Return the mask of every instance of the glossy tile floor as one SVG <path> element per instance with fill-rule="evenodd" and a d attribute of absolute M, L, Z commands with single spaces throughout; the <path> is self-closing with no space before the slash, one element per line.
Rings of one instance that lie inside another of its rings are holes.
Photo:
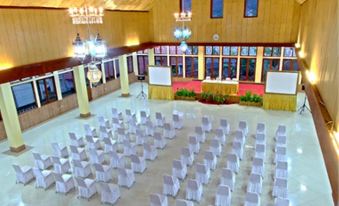
<path fill-rule="evenodd" d="M 116 205 L 131 206 L 138 206 L 149 205 L 149 193 L 162 192 L 162 174 L 171 174 L 172 160 L 179 158 L 180 149 L 188 144 L 188 135 L 192 132 L 194 127 L 200 125 L 202 115 L 209 115 L 213 121 L 213 128 L 219 127 L 219 118 L 227 118 L 231 124 L 231 133 L 227 139 L 227 143 L 223 148 L 222 156 L 218 160 L 217 169 L 211 173 L 212 176 L 209 183 L 203 187 L 204 194 L 203 201 L 194 205 L 213 205 L 216 190 L 222 168 L 226 166 L 226 155 L 231 149 L 231 143 L 239 120 L 247 120 L 249 124 L 249 136 L 246 141 L 245 152 L 245 158 L 241 161 L 239 173 L 236 177 L 236 187 L 232 195 L 232 205 L 243 205 L 246 189 L 251 167 L 251 158 L 254 153 L 254 135 L 257 122 L 266 122 L 267 132 L 267 154 L 265 162 L 265 174 L 263 182 L 263 192 L 261 196 L 261 205 L 273 205 L 271 194 L 273 183 L 272 177 L 274 169 L 272 161 L 274 143 L 273 136 L 278 125 L 283 124 L 287 125 L 288 131 L 288 148 L 289 174 L 288 185 L 289 197 L 293 206 L 302 205 L 308 206 L 333 205 L 330 186 L 311 114 L 307 112 L 301 115 L 297 113 L 274 111 L 267 111 L 260 108 L 231 105 L 218 106 L 202 104 L 198 102 L 141 100 L 135 99 L 140 90 L 140 84 L 136 83 L 130 86 L 132 96 L 128 98 L 122 98 L 119 91 L 91 102 L 91 110 L 94 116 L 86 120 L 78 118 L 78 110 L 74 110 L 24 132 L 23 136 L 27 145 L 34 147 L 16 158 L 2 153 L 9 149 L 7 141 L 0 142 L 0 160 L 1 164 L 0 171 L 1 178 L 0 183 L 0 205 L 47 205 L 51 206 L 64 205 L 100 205 L 100 196 L 96 195 L 88 201 L 76 198 L 76 190 L 71 191 L 67 196 L 56 194 L 54 185 L 46 190 L 34 188 L 34 180 L 25 186 L 15 183 L 15 174 L 11 165 L 15 163 L 33 166 L 32 151 L 36 151 L 51 155 L 52 151 L 50 144 L 56 141 L 65 145 L 69 143 L 68 132 L 73 131 L 83 135 L 83 124 L 87 122 L 97 127 L 97 115 L 103 115 L 110 118 L 112 106 L 122 110 L 130 108 L 136 111 L 149 110 L 153 118 L 156 111 L 164 112 L 168 120 L 174 110 L 184 112 L 184 128 L 177 132 L 177 138 L 170 141 L 164 150 L 160 151 L 157 159 L 153 162 L 147 161 L 147 169 L 144 174 L 136 174 L 136 182 L 131 189 L 120 188 L 122 196 Z M 195 158 L 196 162 L 202 162 L 204 150 L 208 149 L 213 133 L 209 133 L 207 137 L 207 141 L 201 145 L 200 153 Z M 181 188 L 177 198 L 184 198 L 187 179 L 181 183 Z M 190 167 L 188 177 L 194 178 L 195 167 Z M 302 105 L 304 94 L 298 94 L 298 105 Z M 174 198 L 168 197 L 169 205 L 175 205 Z M 114 171 L 113 183 L 117 183 L 117 172 Z"/>

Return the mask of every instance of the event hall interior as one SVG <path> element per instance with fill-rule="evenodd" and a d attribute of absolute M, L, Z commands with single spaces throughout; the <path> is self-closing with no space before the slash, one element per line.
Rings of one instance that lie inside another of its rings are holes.
<path fill-rule="evenodd" d="M 0 205 L 98 205 L 105 204 L 131 206 L 175 206 L 211 205 L 220 206 L 238 205 L 253 206 L 299 206 L 339 205 L 339 118 L 338 17 L 339 5 L 337 0 L 69 0 L 42 1 L 0 0 L 0 172 L 1 176 Z"/>

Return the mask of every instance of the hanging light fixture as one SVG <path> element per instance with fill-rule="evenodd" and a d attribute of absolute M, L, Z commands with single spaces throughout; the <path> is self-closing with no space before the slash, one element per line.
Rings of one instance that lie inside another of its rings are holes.
<path fill-rule="evenodd" d="M 182 52 L 186 52 L 186 51 L 188 48 L 188 46 L 186 42 L 185 41 L 181 41 L 180 46 L 180 48 Z"/>
<path fill-rule="evenodd" d="M 87 77 L 90 82 L 94 84 L 98 83 L 101 79 L 102 75 L 102 73 L 94 63 L 93 62 L 89 64 L 88 67 Z"/>
<path fill-rule="evenodd" d="M 79 33 L 77 33 L 77 35 L 74 41 L 73 42 L 74 53 L 74 57 L 79 58 L 85 58 L 86 54 L 87 56 L 86 48 L 84 43 L 81 39 Z"/>
<path fill-rule="evenodd" d="M 186 26 L 185 27 L 185 22 L 191 21 L 192 19 L 192 13 L 189 11 L 184 11 L 180 13 L 174 13 L 174 15 L 176 22 L 182 22 L 182 25 L 175 28 L 174 32 L 173 33 L 174 37 L 179 41 L 180 41 L 180 49 L 184 52 L 186 51 L 188 47 L 186 41 L 190 38 L 192 33 L 191 29 Z M 184 6 L 183 7 L 184 9 Z"/>
<path fill-rule="evenodd" d="M 98 33 L 94 42 L 95 57 L 98 58 L 104 58 L 106 56 L 107 52 L 107 48 L 104 41 L 102 39 L 99 33 Z"/>

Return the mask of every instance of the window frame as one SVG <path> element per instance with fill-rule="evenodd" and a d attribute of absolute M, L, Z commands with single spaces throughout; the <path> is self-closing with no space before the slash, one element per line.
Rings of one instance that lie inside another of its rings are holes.
<path fill-rule="evenodd" d="M 76 93 L 76 88 L 74 76 L 74 71 L 72 70 L 71 70 L 57 74 L 59 75 L 60 87 L 60 89 L 62 97 L 63 98 L 64 98 L 71 95 Z M 74 88 L 71 90 L 67 92 L 63 92 L 61 86 L 60 75 L 63 75 L 67 73 L 71 73 L 72 77 L 73 85 Z"/>
<path fill-rule="evenodd" d="M 198 60 L 198 57 L 194 56 L 185 56 L 185 78 L 198 78 L 199 74 L 199 71 L 198 73 L 197 71 L 197 76 L 195 76 L 195 69 L 199 70 L 198 69 L 199 65 L 198 67 L 199 62 L 198 61 L 197 68 L 196 69 L 195 67 L 195 60 L 199 61 Z M 186 75 L 188 74 L 187 71 L 187 63 L 186 63 L 189 58 L 191 65 L 191 73 L 190 75 Z"/>
<path fill-rule="evenodd" d="M 222 63 L 221 78 L 224 79 L 229 78 L 228 77 L 231 78 L 232 80 L 232 77 L 229 76 L 227 77 L 224 77 L 224 60 L 226 59 L 230 60 L 228 62 L 228 74 L 231 74 L 232 69 L 231 68 L 231 61 L 234 60 L 236 61 L 235 72 L 235 76 L 234 78 L 237 78 L 237 70 L 238 58 L 236 57 L 222 57 Z"/>
<path fill-rule="evenodd" d="M 55 80 L 53 76 L 49 76 L 39 79 L 36 80 L 38 93 L 40 101 L 41 106 L 46 105 L 53 102 L 58 101 L 58 99 L 56 87 Z M 51 79 L 52 81 L 55 92 L 55 99 L 49 99 L 49 93 L 47 89 L 47 79 Z M 45 93 L 44 91 L 45 97 L 45 101 L 43 101 L 40 94 L 43 92 L 40 89 L 39 81 L 43 81 L 44 85 Z"/>
<path fill-rule="evenodd" d="M 128 74 L 130 74 L 134 72 L 133 57 L 131 54 L 130 56 L 128 56 L 126 57 L 127 65 Z"/>
<path fill-rule="evenodd" d="M 258 17 L 259 9 L 259 0 L 255 0 L 257 1 L 257 6 L 256 11 L 257 9 L 256 16 L 248 16 L 246 15 L 247 1 L 249 0 L 244 0 L 244 10 L 243 17 L 246 18 L 257 18 Z"/>
<path fill-rule="evenodd" d="M 28 111 L 38 108 L 38 104 L 36 94 L 34 89 L 34 85 L 33 81 L 29 81 L 27 82 L 23 82 L 18 84 L 12 85 L 11 84 L 11 88 L 16 109 L 19 115 L 20 114 L 21 114 Z M 17 103 L 16 97 L 14 91 L 13 92 L 13 87 L 18 86 L 23 84 L 30 84 L 32 89 L 32 91 L 34 98 L 34 103 L 29 104 L 18 108 Z"/>
<path fill-rule="evenodd" d="M 137 57 L 138 71 L 138 75 L 146 75 L 148 72 L 147 68 L 148 69 L 149 62 L 148 64 L 149 60 L 148 62 L 148 56 L 144 55 L 138 55 Z M 145 73 L 141 74 L 141 69 L 140 71 L 141 67 L 141 64 L 140 59 L 143 59 L 144 72 Z M 145 59 L 146 60 L 147 58 L 147 65 L 146 63 Z"/>
<path fill-rule="evenodd" d="M 114 64 L 115 60 L 113 59 L 110 61 L 103 62 L 105 70 L 105 74 L 106 82 L 109 81 L 114 80 L 116 78 L 115 75 L 115 62 Z M 113 69 L 113 73 L 112 77 L 111 75 L 107 75 L 107 73 L 109 74 L 110 72 L 110 70 L 109 70 L 107 65 L 110 64 L 111 64 Z"/>
<path fill-rule="evenodd" d="M 261 78 L 261 82 L 266 82 L 266 80 L 267 74 L 265 77 L 265 72 L 264 68 L 265 66 L 264 62 L 267 61 L 269 61 L 270 62 L 268 71 L 266 72 L 271 71 L 280 71 L 280 60 L 282 59 L 278 58 L 263 58 L 262 61 L 262 67 Z M 278 61 L 278 70 L 273 70 L 273 61 Z"/>
<path fill-rule="evenodd" d="M 214 79 L 219 78 L 220 74 L 219 68 L 220 64 L 220 57 L 205 57 L 204 65 L 205 69 L 205 73 L 204 75 L 206 80 L 207 75 L 207 71 L 206 73 L 207 67 L 207 59 L 210 58 L 211 58 L 211 73 L 210 71 L 211 75 L 211 79 Z M 218 73 L 218 76 L 215 76 L 214 74 L 214 70 L 215 72 L 216 68 L 214 68 L 214 61 L 216 60 L 218 61 L 218 65 L 217 69 Z"/>
<path fill-rule="evenodd" d="M 167 61 L 167 55 L 157 55 L 155 56 L 154 57 L 154 62 L 156 66 L 168 66 Z M 159 65 L 155 63 L 157 62 L 157 58 L 160 58 L 160 64 Z"/>
<path fill-rule="evenodd" d="M 183 55 L 179 55 L 181 56 L 170 56 L 169 59 L 171 70 L 172 77 L 183 77 L 184 75 L 183 68 L 184 70 L 183 63 L 184 59 Z M 180 76 L 178 72 L 179 70 L 179 58 L 181 58 L 182 68 L 181 74 Z M 176 73 L 174 74 L 172 69 L 173 69 L 172 65 L 172 61 L 170 60 L 175 59 L 175 65 Z"/>
<path fill-rule="evenodd" d="M 250 82 L 255 82 L 256 72 L 257 68 L 256 67 L 256 58 L 244 58 L 240 58 L 239 67 L 239 81 Z M 247 61 L 246 64 L 246 80 L 242 80 L 241 77 L 241 61 L 244 59 Z M 249 80 L 249 75 L 250 61 L 253 60 L 254 60 L 254 75 L 253 80 Z"/>
<path fill-rule="evenodd" d="M 220 0 L 222 1 L 222 15 L 220 16 L 216 16 L 218 17 L 213 16 L 213 1 L 215 0 L 210 0 L 210 18 L 213 19 L 223 19 L 224 13 L 224 0 Z"/>

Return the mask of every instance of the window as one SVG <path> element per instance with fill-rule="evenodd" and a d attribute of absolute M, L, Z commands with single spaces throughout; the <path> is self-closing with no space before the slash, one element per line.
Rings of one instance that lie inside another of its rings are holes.
<path fill-rule="evenodd" d="M 155 54 L 167 54 L 167 46 L 157 46 L 159 47 L 155 47 L 154 50 Z"/>
<path fill-rule="evenodd" d="M 147 56 L 148 52 L 148 49 L 144 49 L 146 50 L 141 50 L 136 53 L 138 54 L 146 54 Z"/>
<path fill-rule="evenodd" d="M 134 72 L 133 65 L 133 56 L 128 56 L 127 59 L 127 63 L 128 73 L 133 73 Z"/>
<path fill-rule="evenodd" d="M 279 47 L 265 47 L 264 50 L 264 56 L 267 57 L 280 57 L 281 55 L 281 48 Z"/>
<path fill-rule="evenodd" d="M 257 54 L 257 47 L 241 47 L 240 55 L 243 56 L 256 56 Z"/>
<path fill-rule="evenodd" d="M 138 74 L 141 75 L 145 75 L 147 73 L 148 61 L 148 56 L 138 56 Z"/>
<path fill-rule="evenodd" d="M 47 104 L 49 103 L 57 100 L 57 96 L 55 88 L 54 78 L 52 77 L 48 77 L 48 78 L 37 80 L 38 91 L 41 105 Z"/>
<path fill-rule="evenodd" d="M 223 16 L 223 0 L 211 0 L 211 18 L 222 18 Z"/>
<path fill-rule="evenodd" d="M 169 54 L 172 55 L 182 55 L 183 53 L 180 47 L 178 46 L 169 46 Z"/>
<path fill-rule="evenodd" d="M 205 49 L 205 54 L 208 55 L 219 55 L 220 53 L 220 47 L 218 46 L 206 46 Z"/>
<path fill-rule="evenodd" d="M 13 86 L 12 85 L 12 90 L 15 103 L 18 113 L 22 113 L 22 112 L 30 110 L 36 108 L 37 106 L 34 92 L 32 82 L 28 82 L 30 83 L 25 83 Z"/>
<path fill-rule="evenodd" d="M 222 79 L 228 79 L 226 78 L 232 79 L 236 78 L 237 72 L 237 59 L 235 58 L 223 58 L 222 73 Z"/>
<path fill-rule="evenodd" d="M 266 81 L 267 72 L 270 71 L 279 71 L 279 67 L 280 61 L 279 59 L 263 59 L 263 64 L 262 77 L 261 81 L 264 82 Z"/>
<path fill-rule="evenodd" d="M 210 57 L 206 58 L 205 59 L 205 77 L 210 76 L 212 80 L 213 79 L 219 78 L 219 58 L 214 58 Z"/>
<path fill-rule="evenodd" d="M 223 55 L 226 56 L 237 56 L 238 54 L 238 47 L 223 46 Z"/>
<path fill-rule="evenodd" d="M 116 78 L 119 78 L 120 76 L 120 69 L 119 60 L 117 59 L 113 62 L 115 62 L 116 76 Z"/>
<path fill-rule="evenodd" d="M 185 12 L 190 11 L 191 13 L 192 9 L 192 0 L 180 0 L 180 10 L 181 12 Z"/>
<path fill-rule="evenodd" d="M 198 78 L 198 58 L 196 57 L 185 57 L 185 67 L 186 77 L 191 78 Z"/>
<path fill-rule="evenodd" d="M 105 69 L 105 73 L 106 81 L 108 81 L 114 79 L 115 79 L 114 68 L 114 60 L 106 62 L 104 64 Z"/>
<path fill-rule="evenodd" d="M 198 55 L 198 47 L 196 46 L 188 46 L 188 47 L 185 53 L 187 55 Z"/>
<path fill-rule="evenodd" d="M 103 79 L 101 78 L 99 82 L 95 84 L 92 84 L 92 86 L 97 86 L 103 84 Z M 99 70 L 102 72 L 101 65 L 101 63 L 97 63 L 99 64 L 96 64 L 96 66 L 98 69 Z"/>
<path fill-rule="evenodd" d="M 73 72 L 71 71 L 65 73 L 59 74 L 60 85 L 62 94 L 62 97 L 66 97 L 67 96 L 75 93 L 75 88 Z"/>
<path fill-rule="evenodd" d="M 172 76 L 178 77 L 182 77 L 183 75 L 183 58 L 181 57 L 172 57 L 174 56 L 170 57 L 170 65 L 172 69 Z"/>
<path fill-rule="evenodd" d="M 165 56 L 155 56 L 155 65 L 160 66 L 167 66 L 168 65 L 167 62 L 167 57 Z"/>
<path fill-rule="evenodd" d="M 258 1 L 260 0 L 245 0 L 245 6 L 244 17 L 257 17 L 258 15 Z"/>
<path fill-rule="evenodd" d="M 255 75 L 256 59 L 252 58 L 241 58 L 240 61 L 240 80 L 243 81 L 255 81 Z"/>
<path fill-rule="evenodd" d="M 231 56 L 237 56 L 238 54 L 238 47 L 231 47 Z"/>
<path fill-rule="evenodd" d="M 299 66 L 298 61 L 297 59 L 284 59 L 283 62 L 283 66 L 282 70 L 285 71 L 297 71 L 299 70 Z"/>
<path fill-rule="evenodd" d="M 284 57 L 296 57 L 296 55 L 295 48 L 291 47 L 285 47 L 284 50 Z"/>

